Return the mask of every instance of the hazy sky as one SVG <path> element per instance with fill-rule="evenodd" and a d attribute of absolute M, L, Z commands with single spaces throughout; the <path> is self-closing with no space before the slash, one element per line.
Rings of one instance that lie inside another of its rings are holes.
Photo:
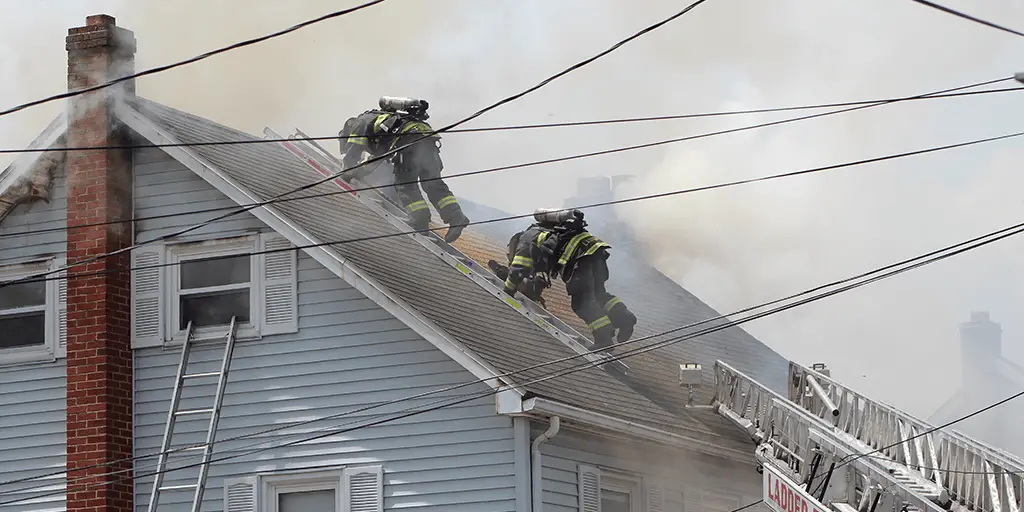
<path fill-rule="evenodd" d="M 575 120 L 768 107 L 910 95 L 1012 75 L 1024 69 L 1024 40 L 903 0 L 710 0 L 682 18 L 521 100 L 483 116 L 471 126 Z M 264 125 L 284 132 L 296 126 L 313 135 L 335 135 L 346 117 L 372 107 L 382 94 L 419 96 L 430 101 L 436 126 L 460 118 L 543 79 L 682 7 L 681 1 L 563 0 L 395 0 L 351 16 L 138 81 L 139 94 L 260 135 Z M 658 267 L 724 313 L 1016 223 L 1024 216 L 1021 169 L 1024 141 L 1014 140 L 809 176 L 622 206 Z M 954 391 L 959 384 L 957 324 L 973 310 L 988 310 L 1004 328 L 1006 352 L 1022 362 L 1024 279 L 1020 271 L 1024 238 L 1001 243 L 872 286 L 747 325 L 749 330 L 785 356 L 803 362 L 827 361 L 839 378 L 861 391 L 926 416 Z M 448 181 L 456 194 L 519 214 L 575 195 L 575 179 L 589 175 L 632 174 L 638 177 L 622 197 L 794 170 L 1018 131 L 1024 93 L 916 102 L 658 148 Z M 49 0 L 9 10 L 0 45 L 0 102 L 5 107 L 66 89 L 64 35 L 88 14 L 106 12 L 136 33 L 138 70 L 184 58 L 338 9 L 339 2 L 250 0 L 152 1 Z M 442 149 L 448 173 L 659 140 L 788 116 L 769 115 L 546 130 L 447 135 Z M 50 104 L 0 119 L 0 147 L 19 147 L 29 142 L 63 105 Z M 944 0 L 944 4 L 1024 30 L 1024 2 Z"/>

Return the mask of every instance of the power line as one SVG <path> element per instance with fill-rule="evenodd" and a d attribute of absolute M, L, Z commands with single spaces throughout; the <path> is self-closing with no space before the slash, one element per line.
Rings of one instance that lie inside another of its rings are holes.
<path fill-rule="evenodd" d="M 805 299 L 737 320 L 707 328 L 701 331 L 684 336 L 652 344 L 639 348 L 631 349 L 622 354 L 616 354 L 608 360 L 620 360 L 641 353 L 645 353 L 666 346 L 745 323 L 766 316 L 777 313 L 847 291 L 942 260 L 1015 235 L 1024 232 L 1024 222 L 989 234 L 911 259 L 833 283 L 812 289 L 817 290 L 830 287 L 835 284 L 847 283 L 872 274 L 876 274 L 880 271 L 896 268 L 889 272 Z M 326 434 L 289 442 L 282 445 L 272 446 L 220 458 L 209 462 L 226 460 L 273 449 L 289 446 L 361 428 L 399 419 L 453 405 L 457 405 L 481 397 L 495 394 L 499 390 L 493 390 L 472 396 L 465 400 L 461 400 L 422 410 L 415 410 L 397 418 L 387 419 L 345 430 L 335 430 L 357 422 L 349 422 L 337 427 L 331 427 Z M 554 373 L 519 385 L 524 386 L 554 378 L 591 367 L 589 361 L 558 373 Z M 164 472 L 170 472 L 197 466 L 203 463 L 163 470 L 147 475 L 134 477 L 149 476 Z M 930 256 L 935 256 L 907 267 L 897 268 L 906 262 L 910 262 Z M 767 305 L 787 300 L 786 298 L 749 308 L 745 311 L 762 308 Z M 686 328 L 682 327 L 647 337 L 659 336 Z M 262 444 L 268 441 L 262 441 L 231 451 L 237 451 L 245 448 Z M 108 476 L 133 470 L 119 470 L 102 476 Z M 29 499 L 38 499 L 41 495 L 14 501 L 21 501 Z M 637 339 L 618 345 L 618 346 L 641 341 Z M 352 414 L 358 411 L 350 411 L 334 417 Z M 573 355 L 561 360 L 566 360 L 576 358 L 580 355 Z M 813 292 L 807 291 L 790 297 L 795 297 Z M 240 436 L 231 439 L 260 435 L 259 433 L 246 436 Z M 957 250 L 950 252 L 945 251 L 956 248 Z M 81 478 L 95 478 L 96 475 Z M 26 489 L 11 492 L 24 492 Z M 15 502 L 5 502 L 0 504 L 7 504 Z M 472 381 L 472 385 L 480 381 Z M 434 401 L 431 405 L 441 402 Z M 709 319 L 700 323 L 714 320 Z M 298 426 L 294 424 L 287 427 Z M 318 429 L 322 432 L 326 429 Z M 316 420 L 321 421 L 326 418 Z M 227 440 L 217 442 L 227 442 Z"/>
<path fill-rule="evenodd" d="M 373 0 L 353 7 L 333 12 L 314 19 L 303 22 L 283 30 L 266 35 L 232 44 L 185 60 L 149 69 L 100 84 L 39 99 L 0 111 L 0 117 L 34 106 L 61 99 L 68 98 L 110 87 L 117 84 L 140 77 L 154 74 L 199 61 L 215 55 L 261 42 L 293 32 L 310 25 L 352 13 L 381 3 L 386 0 Z"/>
<path fill-rule="evenodd" d="M 717 117 L 820 109 L 825 108 L 905 101 L 935 99 L 971 96 L 1024 90 L 1023 86 L 978 91 L 960 92 L 905 98 L 890 98 L 780 107 L 654 116 L 644 116 L 593 120 L 494 126 L 452 129 L 444 133 L 466 133 L 512 131 L 568 127 L 578 127 Z M 329 141 L 360 137 L 373 138 L 391 137 L 391 134 L 372 134 L 367 136 L 345 135 L 338 135 L 307 137 L 248 139 L 179 143 L 152 143 L 142 144 L 40 148 L 0 149 L 0 154 L 41 153 L 54 152 L 141 149 L 176 147 L 195 147 L 240 145 L 305 141 Z"/>
<path fill-rule="evenodd" d="M 825 289 L 844 284 L 921 260 L 1015 230 L 1024 228 L 1024 222 L 955 244 L 894 263 L 860 274 L 822 285 L 794 294 L 723 315 L 716 316 L 661 332 L 633 339 L 615 346 L 619 347 L 670 334 L 718 320 L 745 313 L 818 292 Z M 352 411 L 275 427 L 253 433 L 222 439 L 215 442 L 221 443 L 258 436 L 303 425 L 337 418 L 405 401 L 454 390 L 503 378 L 581 357 L 580 353 L 537 364 L 491 377 L 469 381 L 443 388 L 358 408 Z M 204 447 L 207 443 L 202 443 L 159 452 L 75 469 L 76 472 L 119 463 L 144 459 L 191 449 Z M 66 470 L 47 474 L 0 482 L 2 486 L 64 474 Z"/>
<path fill-rule="evenodd" d="M 945 12 L 961 18 L 1009 33 L 1020 36 L 1024 36 L 1022 32 L 984 20 L 968 14 L 935 3 L 927 0 L 911 0 L 917 3 Z"/>
<path fill-rule="evenodd" d="M 577 209 L 586 209 L 634 202 L 741 185 L 827 171 L 902 158 L 1023 136 L 1023 131 L 1009 134 L 942 146 L 825 166 L 729 182 L 608 201 L 573 207 Z M 207 259 L 227 259 L 265 254 L 369 241 L 429 231 L 437 231 L 444 228 L 438 227 L 420 231 L 405 231 L 340 240 L 314 243 L 285 248 L 254 251 L 247 253 L 212 257 Z M 165 263 L 69 274 L 65 276 L 46 277 L 58 271 L 48 272 L 0 283 L 0 288 L 16 284 L 32 282 L 65 280 L 74 277 L 84 277 L 181 265 L 182 261 Z M 530 218 L 534 213 L 529 213 L 469 222 L 466 226 Z"/>
<path fill-rule="evenodd" d="M 550 83 L 607 55 L 624 45 L 682 16 L 707 0 L 697 0 L 678 12 L 620 41 L 609 48 L 562 71 L 519 93 L 507 97 L 461 120 L 434 131 L 429 132 L 407 144 L 397 147 L 377 156 L 365 160 L 337 174 L 331 175 L 275 196 L 269 199 L 251 204 L 217 217 L 212 218 L 187 228 L 155 238 L 146 242 L 138 243 L 119 249 L 84 259 L 47 272 L 28 277 L 41 277 L 65 271 L 70 268 L 127 252 L 144 245 L 173 238 L 201 228 L 219 220 L 230 217 L 279 200 L 286 196 L 309 189 L 337 178 L 342 174 L 363 166 L 379 161 L 386 157 L 401 151 L 423 140 L 445 131 L 452 129 L 504 104 L 514 101 L 545 86 Z M 0 283 L 0 287 L 16 282 Z"/>
<path fill-rule="evenodd" d="M 463 177 L 573 160 L 613 153 L 623 152 L 663 145 L 694 140 L 781 124 L 807 119 L 814 116 L 803 116 L 775 121 L 704 133 L 643 144 L 610 149 L 603 151 L 571 155 L 555 158 L 452 174 L 446 176 L 405 181 L 321 193 L 289 198 L 282 198 L 273 202 L 279 203 L 360 192 L 439 180 L 446 180 Z M 131 223 L 190 215 L 225 211 L 237 209 L 239 206 L 225 206 L 140 217 L 125 220 L 90 223 L 71 226 L 38 229 L 22 232 L 0 233 L 0 238 L 15 237 L 109 225 Z M 940 95 L 922 96 L 871 101 L 878 104 L 907 100 L 936 98 Z M 317 140 L 321 137 L 297 138 L 291 139 L 272 139 L 278 142 L 288 142 L 296 140 Z M 962 87 L 971 88 L 1006 80 L 1000 79 Z M 998 91 L 1024 90 L 1024 86 L 995 90 Z M 821 116 L 845 112 L 847 110 L 839 110 L 816 115 Z M 870 102 L 854 102 L 850 104 L 862 105 Z M 990 91 L 979 91 L 958 94 L 972 94 Z M 524 125 L 540 127 L 549 125 Z M 266 142 L 266 140 L 244 142 Z M 192 144 L 179 144 L 185 147 Z"/>

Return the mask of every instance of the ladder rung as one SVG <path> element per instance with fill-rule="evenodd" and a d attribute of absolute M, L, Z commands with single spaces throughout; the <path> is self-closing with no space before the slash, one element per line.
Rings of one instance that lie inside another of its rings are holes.
<path fill-rule="evenodd" d="M 204 373 L 188 374 L 181 377 L 184 379 L 201 378 L 218 376 L 221 374 L 218 372 L 208 372 Z"/>
<path fill-rule="evenodd" d="M 176 416 L 183 415 L 204 414 L 214 412 L 214 409 L 210 408 L 204 409 L 198 409 L 184 410 L 176 411 L 175 414 Z"/>
<path fill-rule="evenodd" d="M 187 485 L 165 486 L 158 489 L 160 492 L 171 491 L 189 490 L 193 490 L 197 488 L 197 484 L 189 484 Z"/>

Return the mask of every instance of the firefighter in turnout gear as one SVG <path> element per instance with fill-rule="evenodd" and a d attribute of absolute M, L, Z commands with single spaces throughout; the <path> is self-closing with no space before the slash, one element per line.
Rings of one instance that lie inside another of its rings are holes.
<path fill-rule="evenodd" d="M 437 210 L 448 229 L 445 240 L 450 243 L 455 241 L 469 222 L 451 191 L 441 178 L 443 165 L 440 156 L 440 136 L 435 134 L 396 153 L 389 158 L 394 167 L 395 188 L 402 203 L 411 219 L 411 227 L 418 232 L 428 229 L 431 216 L 428 203 L 420 192 L 420 187 Z M 348 170 L 365 160 L 363 156 L 364 151 L 374 157 L 422 138 L 433 131 L 426 121 L 429 117 L 426 111 L 429 105 L 423 100 L 383 96 L 379 101 L 380 108 L 367 111 L 346 121 L 339 135 L 340 139 L 343 169 Z M 352 177 L 363 178 L 374 169 L 363 166 L 352 171 Z"/>
<path fill-rule="evenodd" d="M 525 278 L 539 272 L 555 277 L 561 275 L 571 300 L 572 309 L 591 329 L 597 350 L 611 346 L 617 330 L 617 340 L 622 343 L 631 337 L 637 318 L 619 298 L 609 293 L 604 286 L 609 274 L 606 260 L 609 256 L 610 245 L 587 232 L 582 212 L 575 210 L 560 210 L 538 209 L 534 216 L 537 223 L 512 238 L 509 244 L 510 264 L 508 276 L 505 282 L 505 292 L 513 296 Z"/>

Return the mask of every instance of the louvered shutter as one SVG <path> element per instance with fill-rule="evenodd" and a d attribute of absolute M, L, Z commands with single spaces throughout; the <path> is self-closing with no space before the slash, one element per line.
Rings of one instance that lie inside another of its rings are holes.
<path fill-rule="evenodd" d="M 164 342 L 164 328 L 165 322 L 162 303 L 164 267 L 163 266 L 165 248 L 161 245 L 140 247 L 133 250 L 132 257 L 132 280 L 132 348 L 159 346 Z"/>
<path fill-rule="evenodd" d="M 702 503 L 701 490 L 694 487 L 690 487 L 684 491 L 683 496 L 685 504 L 685 512 L 702 512 Z"/>
<path fill-rule="evenodd" d="M 56 290 L 55 297 L 56 305 L 52 308 L 53 314 L 53 331 L 55 338 L 55 356 L 59 358 L 66 358 L 67 346 L 67 270 L 63 270 L 53 276 L 56 276 L 55 286 Z M 67 261 L 61 257 L 54 260 L 52 270 L 63 268 Z"/>
<path fill-rule="evenodd" d="M 296 250 L 285 250 L 293 247 L 289 240 L 275 233 L 260 235 L 259 251 L 274 251 L 261 254 L 259 260 L 262 266 L 262 309 L 261 334 L 268 335 L 298 332 L 297 291 L 297 261 Z"/>
<path fill-rule="evenodd" d="M 578 466 L 578 492 L 579 512 L 601 512 L 601 502 L 600 498 L 601 478 L 599 468 L 582 464 Z"/>
<path fill-rule="evenodd" d="M 383 512 L 383 478 L 382 465 L 346 468 L 344 474 L 343 481 L 345 492 L 345 508 L 343 512 Z"/>
<path fill-rule="evenodd" d="M 657 481 L 650 481 L 645 482 L 646 490 L 646 512 L 662 512 L 665 510 L 664 501 L 664 493 L 662 483 Z"/>
<path fill-rule="evenodd" d="M 242 478 L 225 479 L 224 484 L 224 512 L 258 512 L 258 484 L 257 477 L 246 477 Z"/>

